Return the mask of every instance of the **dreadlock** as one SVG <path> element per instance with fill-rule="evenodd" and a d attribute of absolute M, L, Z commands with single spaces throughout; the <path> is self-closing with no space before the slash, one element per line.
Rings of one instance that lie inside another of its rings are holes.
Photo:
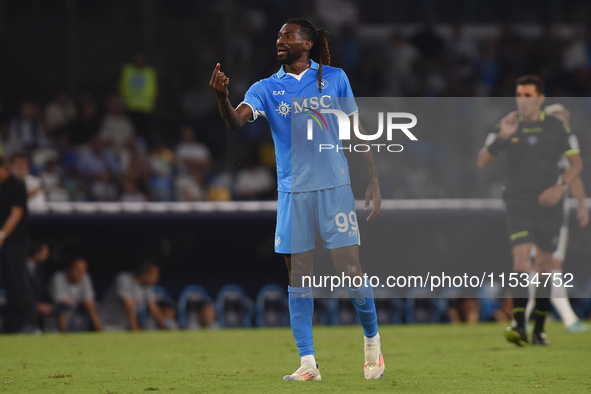
<path fill-rule="evenodd" d="M 309 54 L 310 58 L 319 64 L 318 77 L 318 82 L 319 92 L 322 92 L 322 69 L 323 65 L 330 65 L 331 59 L 328 44 L 329 31 L 322 29 L 316 29 L 314 25 L 309 21 L 303 18 L 292 18 L 285 23 L 288 24 L 296 24 L 300 26 L 301 31 L 305 34 L 307 39 L 314 42 Z"/>

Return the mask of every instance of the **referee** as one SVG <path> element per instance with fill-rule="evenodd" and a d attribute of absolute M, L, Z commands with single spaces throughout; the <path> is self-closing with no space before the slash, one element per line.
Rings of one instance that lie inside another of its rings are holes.
<path fill-rule="evenodd" d="M 514 326 L 507 328 L 506 338 L 520 347 L 529 343 L 525 328 L 525 310 L 528 300 L 528 288 L 521 286 L 529 276 L 531 268 L 530 250 L 534 244 L 536 249 L 535 270 L 539 273 L 551 273 L 553 253 L 556 249 L 563 220 L 562 198 L 566 187 L 576 180 L 583 167 L 577 139 L 563 123 L 554 117 L 546 115 L 541 109 L 545 99 L 543 82 L 538 76 L 528 75 L 517 79 L 516 96 L 517 111 L 511 112 L 500 121 L 494 132 L 488 135 L 485 145 L 479 153 L 477 164 L 481 170 L 491 165 L 502 152 L 506 153 L 508 164 L 508 181 L 505 198 L 507 209 L 508 227 L 513 259 L 513 271 L 518 274 L 519 284 L 514 290 Z M 545 317 L 550 307 L 550 284 L 544 288 L 545 277 L 541 277 L 535 304 L 535 325 L 531 344 L 536 345 L 549 345 L 544 332 Z M 557 163 L 562 155 L 568 159 L 570 166 L 561 176 Z"/>
<path fill-rule="evenodd" d="M 24 182 L 11 173 L 6 159 L 0 155 L 0 278 L 5 286 L 7 302 L 5 311 L 4 332 L 31 332 L 35 330 L 36 318 L 36 307 L 32 287 L 29 279 L 26 265 L 27 249 L 27 195 Z"/>

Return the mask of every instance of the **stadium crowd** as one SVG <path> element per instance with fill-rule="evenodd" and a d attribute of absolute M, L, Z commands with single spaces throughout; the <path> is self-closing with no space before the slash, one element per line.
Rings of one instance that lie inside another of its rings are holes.
<path fill-rule="evenodd" d="M 5 155 L 26 157 L 41 201 L 186 201 L 269 199 L 275 198 L 273 148 L 267 123 L 261 121 L 250 124 L 232 135 L 219 119 L 214 97 L 207 84 L 221 48 L 225 48 L 222 57 L 230 62 L 223 66 L 232 78 L 231 101 L 237 105 L 242 99 L 241 94 L 254 82 L 278 69 L 273 52 L 273 41 L 281 16 L 263 2 L 255 2 L 250 7 L 234 6 L 244 17 L 229 26 L 230 32 L 219 34 L 221 26 L 206 21 L 192 32 L 196 48 L 185 54 L 188 60 L 178 67 L 151 67 L 146 53 L 139 51 L 129 57 L 133 61 L 121 67 L 115 87 L 104 90 L 81 89 L 75 93 L 59 89 L 49 101 L 33 98 L 18 102 L 4 96 L 0 108 L 0 142 Z M 319 1 L 314 8 L 294 5 L 293 14 L 303 13 L 330 31 L 332 65 L 345 69 L 357 97 L 512 97 L 515 79 L 520 75 L 537 74 L 547 83 L 546 95 L 554 97 L 582 97 L 591 95 L 591 50 L 588 29 L 575 20 L 568 26 L 546 23 L 533 26 L 515 25 L 509 22 L 478 30 L 473 25 L 437 24 L 434 18 L 425 17 L 423 24 L 391 25 L 373 34 L 366 23 L 377 15 L 365 15 L 355 1 L 343 1 L 345 11 L 333 16 L 327 1 Z M 420 136 L 429 146 L 411 164 L 393 169 L 399 192 L 385 193 L 384 198 L 450 198 L 495 197 L 499 194 L 477 182 L 476 167 L 464 165 L 473 162 L 473 147 L 482 143 L 483 135 L 468 135 L 445 142 L 436 130 L 427 130 Z M 589 146 L 591 139 L 579 132 L 582 147 Z M 439 158 L 455 158 L 443 167 Z M 583 180 L 588 186 L 591 181 L 587 173 Z"/>

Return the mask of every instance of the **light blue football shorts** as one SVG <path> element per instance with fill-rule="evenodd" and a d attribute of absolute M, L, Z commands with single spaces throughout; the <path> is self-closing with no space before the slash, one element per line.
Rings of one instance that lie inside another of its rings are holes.
<path fill-rule="evenodd" d="M 360 236 L 355 207 L 355 201 L 350 185 L 346 185 L 333 188 L 316 191 L 296 193 L 278 192 L 277 223 L 275 237 L 275 253 L 288 254 L 306 252 L 315 248 L 316 231 L 319 232 L 327 249 L 334 249 L 354 245 L 360 245 Z"/>

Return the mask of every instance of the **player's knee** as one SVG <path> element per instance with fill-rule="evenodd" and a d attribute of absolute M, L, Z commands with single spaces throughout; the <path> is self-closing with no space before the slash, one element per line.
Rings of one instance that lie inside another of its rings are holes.
<path fill-rule="evenodd" d="M 513 271 L 518 272 L 522 272 L 529 273 L 531 270 L 531 262 L 529 261 L 518 260 L 514 260 L 513 265 Z"/>
<path fill-rule="evenodd" d="M 517 272 L 525 272 L 529 273 L 531 269 L 532 265 L 530 253 L 531 249 L 531 244 L 521 244 L 516 246 L 512 249 L 513 261 L 513 270 Z"/>
<path fill-rule="evenodd" d="M 306 262 L 300 260 L 292 259 L 291 263 L 290 276 L 290 277 L 299 276 L 311 275 L 312 273 L 312 266 Z"/>
<path fill-rule="evenodd" d="M 513 270 L 516 272 L 524 272 L 528 273 L 530 272 L 532 267 L 532 263 L 530 258 L 528 254 L 515 254 L 513 257 Z"/>

